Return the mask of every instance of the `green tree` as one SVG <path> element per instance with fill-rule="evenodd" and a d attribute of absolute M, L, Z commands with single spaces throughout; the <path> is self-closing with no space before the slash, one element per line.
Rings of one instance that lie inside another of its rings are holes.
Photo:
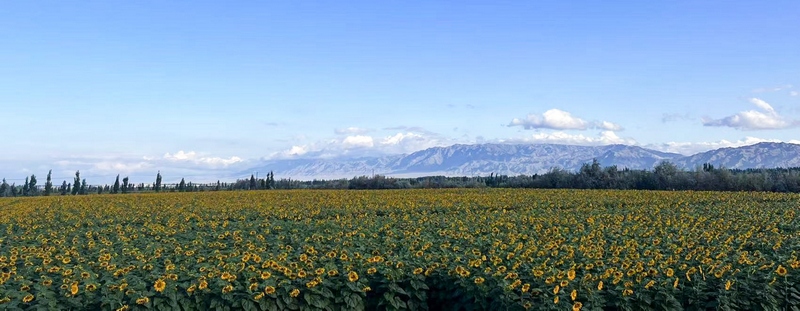
<path fill-rule="evenodd" d="M 29 187 L 30 189 L 29 182 L 29 177 L 26 176 L 24 184 L 22 188 L 22 195 L 24 196 L 28 196 L 29 192 Z"/>
<path fill-rule="evenodd" d="M 10 196 L 10 187 L 7 183 L 5 177 L 0 184 L 0 197 L 5 197 Z"/>
<path fill-rule="evenodd" d="M 161 190 L 161 185 L 162 177 L 159 170 L 159 173 L 158 171 L 157 175 L 154 187 L 155 191 L 158 192 Z"/>
<path fill-rule="evenodd" d="M 59 190 L 60 190 L 60 193 L 62 196 L 67 194 L 68 192 L 68 185 L 66 181 L 63 181 L 61 186 Z"/>
<path fill-rule="evenodd" d="M 37 182 L 36 176 L 32 174 L 30 178 L 29 187 L 29 195 L 33 196 L 38 194 Z"/>
<path fill-rule="evenodd" d="M 80 172 L 78 171 L 76 171 L 74 181 L 72 184 L 71 194 L 73 195 L 77 195 L 80 191 L 80 183 L 81 185 Z"/>
<path fill-rule="evenodd" d="M 49 170 L 49 171 L 46 178 L 45 191 L 44 195 L 47 196 L 51 195 L 53 189 L 53 185 L 51 177 L 52 171 L 53 170 Z"/>
<path fill-rule="evenodd" d="M 80 187 L 80 193 L 81 195 L 85 195 L 88 194 L 88 188 L 87 184 L 86 179 L 83 179 L 81 184 Z"/>
<path fill-rule="evenodd" d="M 253 190 L 257 189 L 257 184 L 254 175 L 251 174 L 251 176 L 249 182 L 249 190 Z"/>
<path fill-rule="evenodd" d="M 129 185 L 129 178 L 126 176 L 127 177 L 123 178 L 122 191 L 122 193 L 127 193 Z"/>
<path fill-rule="evenodd" d="M 179 184 L 178 189 L 179 192 L 184 192 L 185 190 L 186 184 L 184 178 L 182 178 Z"/>
<path fill-rule="evenodd" d="M 116 178 L 115 183 L 114 181 L 113 187 L 111 192 L 112 194 L 116 194 L 119 192 L 120 184 L 119 175 L 117 175 Z"/>

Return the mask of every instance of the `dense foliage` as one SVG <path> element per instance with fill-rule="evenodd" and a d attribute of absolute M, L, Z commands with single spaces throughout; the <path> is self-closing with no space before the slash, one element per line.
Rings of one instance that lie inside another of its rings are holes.
<path fill-rule="evenodd" d="M 800 307 L 800 264 L 796 250 L 800 248 L 800 222 L 797 216 L 799 195 L 771 193 L 750 193 L 556 190 L 460 189 L 454 190 L 350 191 L 263 191 L 0 198 L 0 309 L 185 310 L 347 310 L 400 309 L 423 310 L 641 310 L 645 309 L 668 310 L 770 310 Z"/>

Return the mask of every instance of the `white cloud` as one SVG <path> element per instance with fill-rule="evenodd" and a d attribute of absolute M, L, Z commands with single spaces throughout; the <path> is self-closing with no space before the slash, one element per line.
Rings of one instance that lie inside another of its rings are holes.
<path fill-rule="evenodd" d="M 760 99 L 756 98 L 751 98 L 750 101 L 753 104 L 772 115 L 777 115 L 774 109 L 771 105 L 764 101 Z"/>
<path fill-rule="evenodd" d="M 598 122 L 596 125 L 597 128 L 606 130 L 611 131 L 622 131 L 623 127 L 617 124 L 611 122 L 605 121 L 601 121 L 603 122 Z"/>
<path fill-rule="evenodd" d="M 584 130 L 588 128 L 590 123 L 580 118 L 572 116 L 572 113 L 557 109 L 550 109 L 543 113 L 541 116 L 537 114 L 530 114 L 524 119 L 514 118 L 508 126 L 521 126 L 526 129 L 531 129 L 542 128 L 562 130 L 567 129 L 571 129 Z"/>
<path fill-rule="evenodd" d="M 374 144 L 372 136 L 360 135 L 354 136 L 349 136 L 344 139 L 341 144 L 345 149 L 356 148 L 368 148 L 373 147 Z"/>
<path fill-rule="evenodd" d="M 784 129 L 799 125 L 800 122 L 786 119 L 778 114 L 770 104 L 758 98 L 751 98 L 749 101 L 763 111 L 751 110 L 745 111 L 720 119 L 716 119 L 704 118 L 702 122 L 704 126 L 730 127 L 742 130 Z"/>
<path fill-rule="evenodd" d="M 169 153 L 165 153 L 162 159 L 173 162 L 190 162 L 196 164 L 200 164 L 212 166 L 226 166 L 238 163 L 243 161 L 241 157 L 233 156 L 228 158 L 214 157 L 206 157 L 200 156 L 194 151 L 185 152 L 181 150 L 174 154 Z"/>
<path fill-rule="evenodd" d="M 791 91 L 790 94 L 790 96 L 799 96 L 800 94 L 800 92 L 796 91 Z"/>
<path fill-rule="evenodd" d="M 735 141 L 723 140 L 711 142 L 669 142 L 661 144 L 647 145 L 645 147 L 660 151 L 676 153 L 686 155 L 690 155 L 711 150 L 722 148 L 739 147 L 751 145 L 763 142 L 784 142 L 800 144 L 800 140 L 794 140 L 784 141 L 777 139 L 766 139 L 754 137 L 747 137 Z"/>
<path fill-rule="evenodd" d="M 334 129 L 335 134 L 343 135 L 344 134 L 364 134 L 370 132 L 370 131 L 371 130 L 362 128 L 356 127 L 347 127 L 349 128 Z"/>
<path fill-rule="evenodd" d="M 521 126 L 525 129 L 544 129 L 567 130 L 585 130 L 592 128 L 613 131 L 620 131 L 624 128 L 617 124 L 607 121 L 600 121 L 590 122 L 578 117 L 573 116 L 571 113 L 557 109 L 549 109 L 541 115 L 535 114 L 529 114 L 524 119 L 514 118 L 507 126 L 511 127 L 516 126 Z"/>
<path fill-rule="evenodd" d="M 343 156 L 374 156 L 392 154 L 410 153 L 432 147 L 441 146 L 454 143 L 454 140 L 444 138 L 434 133 L 428 132 L 423 133 L 408 131 L 386 136 L 382 138 L 366 135 L 353 135 L 342 138 L 336 138 L 325 141 L 320 141 L 300 146 L 293 146 L 291 149 L 273 153 L 263 159 L 308 158 L 333 158 Z"/>
<path fill-rule="evenodd" d="M 288 155 L 302 155 L 308 152 L 307 147 L 308 146 L 292 146 L 288 152 Z"/>
<path fill-rule="evenodd" d="M 620 137 L 613 131 L 608 130 L 600 132 L 598 136 L 588 136 L 580 134 L 571 134 L 559 131 L 548 133 L 538 133 L 531 136 L 520 139 L 516 139 L 505 141 L 506 142 L 545 143 L 579 145 L 603 145 L 618 144 L 635 145 L 638 143 L 633 139 Z"/>
<path fill-rule="evenodd" d="M 92 169 L 98 172 L 102 173 L 123 174 L 123 175 L 147 170 L 153 167 L 152 163 L 140 161 L 140 162 L 111 161 L 110 161 L 102 161 L 104 162 L 99 162 L 92 165 Z"/>
<path fill-rule="evenodd" d="M 407 132 L 409 133 L 398 133 L 392 136 L 389 136 L 383 139 L 381 142 L 382 145 L 397 145 L 401 143 L 405 140 L 412 139 L 418 139 L 423 138 L 423 136 L 415 133 Z"/>

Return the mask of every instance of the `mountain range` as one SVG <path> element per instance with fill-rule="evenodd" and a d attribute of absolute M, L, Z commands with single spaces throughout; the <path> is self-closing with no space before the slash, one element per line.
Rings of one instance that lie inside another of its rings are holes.
<path fill-rule="evenodd" d="M 254 171 L 273 171 L 276 176 L 305 180 L 320 179 L 351 178 L 357 176 L 378 174 L 396 177 L 409 177 L 438 175 L 451 176 L 483 176 L 491 174 L 518 175 L 542 174 L 556 168 L 572 171 L 578 170 L 585 163 L 590 163 L 595 159 L 603 166 L 615 165 L 619 168 L 642 169 L 651 169 L 663 161 L 669 161 L 681 168 L 691 170 L 708 163 L 718 167 L 741 169 L 755 168 L 800 167 L 800 144 L 765 142 L 742 147 L 717 149 L 688 156 L 679 154 L 662 152 L 636 146 L 623 145 L 585 146 L 550 144 L 479 144 L 467 145 L 459 144 L 446 147 L 435 147 L 407 154 L 369 157 L 321 159 L 317 158 L 269 160 L 239 174 L 240 177 Z"/>

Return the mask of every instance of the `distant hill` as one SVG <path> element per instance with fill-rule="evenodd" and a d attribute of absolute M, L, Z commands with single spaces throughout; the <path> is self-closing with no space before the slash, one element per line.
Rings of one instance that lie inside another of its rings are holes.
<path fill-rule="evenodd" d="M 676 159 L 673 162 L 680 167 L 689 168 L 693 168 L 704 163 L 710 163 L 718 167 L 723 166 L 727 168 L 744 169 L 755 168 L 800 167 L 800 145 L 787 143 L 770 143 L 766 142 L 752 145 L 735 148 L 722 148 Z"/>
<path fill-rule="evenodd" d="M 440 175 L 451 176 L 471 176 L 495 174 L 518 175 L 542 174 L 554 168 L 574 171 L 595 159 L 603 166 L 615 165 L 619 168 L 650 169 L 665 159 L 684 169 L 693 169 L 707 163 L 720 167 L 743 169 L 752 168 L 800 167 L 800 145 L 787 143 L 759 143 L 754 145 L 735 148 L 724 148 L 687 156 L 657 151 L 641 147 L 624 145 L 584 146 L 549 144 L 482 144 L 466 145 L 460 144 L 447 147 L 434 147 L 409 154 L 374 157 L 321 159 L 294 159 L 266 161 L 256 167 L 242 172 L 239 176 L 255 171 L 274 171 L 275 175 L 301 179 L 314 179 L 349 178 L 356 176 L 378 174 L 401 177 Z"/>

